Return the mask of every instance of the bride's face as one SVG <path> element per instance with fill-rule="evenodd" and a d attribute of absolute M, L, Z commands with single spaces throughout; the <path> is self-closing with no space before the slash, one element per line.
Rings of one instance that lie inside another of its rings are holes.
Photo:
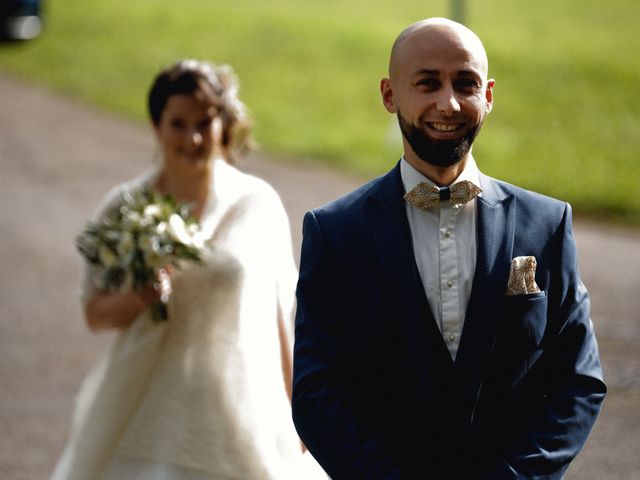
<path fill-rule="evenodd" d="M 213 154 L 219 135 L 214 127 L 219 121 L 215 121 L 217 112 L 215 108 L 204 99 L 192 94 L 177 94 L 169 97 L 167 101 L 159 122 L 155 127 L 156 135 L 163 153 L 165 168 L 177 174 L 200 170 L 206 168 Z"/>

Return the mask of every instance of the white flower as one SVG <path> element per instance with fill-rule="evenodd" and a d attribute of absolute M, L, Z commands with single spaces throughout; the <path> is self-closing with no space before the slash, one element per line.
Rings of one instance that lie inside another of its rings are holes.
<path fill-rule="evenodd" d="M 145 217 L 149 217 L 160 218 L 161 212 L 162 210 L 160 206 L 156 204 L 150 204 L 145 207 L 144 210 L 143 214 Z"/>
<path fill-rule="evenodd" d="M 137 229 L 141 226 L 143 218 L 138 212 L 132 211 L 127 211 L 122 220 L 124 225 L 129 225 L 132 229 Z"/>
<path fill-rule="evenodd" d="M 173 214 L 169 217 L 168 224 L 168 233 L 172 239 L 185 245 L 193 245 L 193 240 L 192 236 L 188 233 L 186 224 L 181 216 L 177 214 Z"/>
<path fill-rule="evenodd" d="M 139 226 L 140 224 L 141 229 L 146 229 L 153 226 L 155 222 L 155 218 L 151 217 L 143 216 L 140 221 Z"/>
<path fill-rule="evenodd" d="M 168 227 L 167 222 L 165 222 L 163 221 L 158 224 L 155 229 L 157 234 L 162 235 L 166 232 Z"/>
<path fill-rule="evenodd" d="M 127 211 L 126 217 L 129 221 L 133 223 L 137 223 L 141 220 L 141 216 L 138 212 L 134 211 L 129 211 L 128 213 Z"/>
<path fill-rule="evenodd" d="M 101 245 L 99 248 L 98 253 L 101 265 L 106 268 L 114 267 L 118 265 L 118 258 L 115 254 L 109 247 L 105 245 Z"/>

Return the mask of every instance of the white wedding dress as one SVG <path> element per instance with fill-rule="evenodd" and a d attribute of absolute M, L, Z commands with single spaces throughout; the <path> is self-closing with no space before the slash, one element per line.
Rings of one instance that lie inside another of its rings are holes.
<path fill-rule="evenodd" d="M 294 429 L 282 371 L 278 324 L 279 313 L 291 324 L 296 276 L 292 255 L 288 221 L 278 195 L 265 182 L 241 172 L 221 160 L 214 161 L 212 189 L 200 223 L 208 243 L 203 264 L 189 264 L 174 272 L 168 322 L 154 323 L 146 311 L 127 329 L 122 331 L 86 379 L 77 399 L 70 439 L 53 474 L 51 480 L 227 480 L 314 479 L 327 478 L 309 454 L 302 455 L 298 437 Z M 98 217 L 125 191 L 133 191 L 154 180 L 157 171 L 151 171 L 112 190 L 99 209 Z M 90 269 L 85 284 L 85 299 L 93 292 Z"/>

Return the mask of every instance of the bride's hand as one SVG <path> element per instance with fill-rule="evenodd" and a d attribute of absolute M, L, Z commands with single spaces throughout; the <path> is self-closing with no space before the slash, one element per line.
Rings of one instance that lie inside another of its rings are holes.
<path fill-rule="evenodd" d="M 157 282 L 155 282 L 154 287 L 158 293 L 160 301 L 164 303 L 167 303 L 172 292 L 172 288 L 171 279 L 172 270 L 170 266 L 166 268 L 159 269 L 157 273 Z"/>
<path fill-rule="evenodd" d="M 85 307 L 85 316 L 87 323 L 91 330 L 96 331 L 115 328 L 120 329 L 128 327 L 137 317 L 140 312 L 159 300 L 167 303 L 171 294 L 171 282 L 172 268 L 158 269 L 156 280 L 139 291 L 132 290 L 124 292 L 98 292 L 88 301 Z"/>
<path fill-rule="evenodd" d="M 145 303 L 147 306 L 158 300 L 167 303 L 172 292 L 171 277 L 173 270 L 170 266 L 157 270 L 155 279 L 137 293 Z"/>

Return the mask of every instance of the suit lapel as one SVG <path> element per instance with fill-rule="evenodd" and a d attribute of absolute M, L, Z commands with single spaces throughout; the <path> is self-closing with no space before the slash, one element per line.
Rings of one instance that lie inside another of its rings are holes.
<path fill-rule="evenodd" d="M 497 309 L 506 290 L 512 253 L 515 228 L 515 212 L 516 208 L 514 196 L 500 196 L 495 182 L 482 174 L 481 179 L 483 194 L 477 201 L 477 260 L 473 283 L 460 344 L 455 363 L 456 371 L 462 387 L 463 402 L 471 417 L 486 371 L 489 357 L 493 348 L 499 316 Z"/>
<path fill-rule="evenodd" d="M 388 320 L 397 322 L 399 328 L 404 332 L 412 366 L 418 370 L 418 381 L 426 384 L 427 391 L 438 391 L 442 382 L 450 379 L 453 363 L 434 319 L 426 297 L 415 261 L 410 230 L 402 197 L 404 193 L 399 165 L 382 178 L 380 183 L 371 191 L 367 204 L 367 212 L 376 258 L 392 317 Z"/>

